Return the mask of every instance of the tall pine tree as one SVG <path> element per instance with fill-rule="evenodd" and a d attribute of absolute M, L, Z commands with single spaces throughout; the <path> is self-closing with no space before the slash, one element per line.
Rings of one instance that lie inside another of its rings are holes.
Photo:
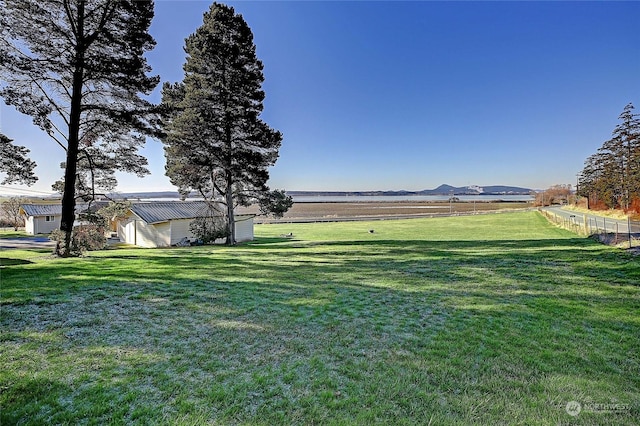
<path fill-rule="evenodd" d="M 622 122 L 616 126 L 610 139 L 604 142 L 598 152 L 587 159 L 580 176 L 579 185 L 579 194 L 588 197 L 591 201 L 603 202 L 607 207 L 628 209 L 634 200 L 640 200 L 640 120 L 637 114 L 633 114 L 633 104 L 626 105 L 619 118 Z"/>
<path fill-rule="evenodd" d="M 602 150 L 610 152 L 613 157 L 617 160 L 612 168 L 612 173 L 615 173 L 619 180 L 618 202 L 621 207 L 628 209 L 633 199 L 640 198 L 640 120 L 637 114 L 633 114 L 634 107 L 630 102 L 624 109 L 619 118 L 622 122 L 616 126 L 613 132 L 611 139 L 603 144 Z"/>
<path fill-rule="evenodd" d="M 66 152 L 63 188 L 61 229 L 66 238 L 56 249 L 59 255 L 68 255 L 75 216 L 75 204 L 78 189 L 89 188 L 89 196 L 101 182 L 109 189 L 115 182 L 114 171 L 121 170 L 142 175 L 147 173 L 146 160 L 136 152 L 145 140 L 145 135 L 156 135 L 159 128 L 153 105 L 141 98 L 139 94 L 149 94 L 158 84 L 159 78 L 145 75 L 150 71 L 143 54 L 154 47 L 155 42 L 148 32 L 153 15 L 153 2 L 144 0 L 0 0 L 0 96 L 9 104 L 33 118 L 33 122 L 49 134 Z"/>
<path fill-rule="evenodd" d="M 38 178 L 34 175 L 34 169 L 37 164 L 28 158 L 29 150 L 22 146 L 18 146 L 13 144 L 11 139 L 0 133 L 0 172 L 5 173 L 5 177 L 0 183 L 4 184 L 13 183 L 22 183 L 30 185 L 36 182 Z"/>
<path fill-rule="evenodd" d="M 186 39 L 185 48 L 187 58 L 184 66 L 185 76 L 182 82 L 174 84 L 166 83 L 163 88 L 163 104 L 165 111 L 165 136 L 166 174 L 184 197 L 194 189 L 213 206 L 222 205 L 227 224 L 227 244 L 235 244 L 234 206 L 249 204 L 257 200 L 264 201 L 263 205 L 273 205 L 274 197 L 280 200 L 285 212 L 292 200 L 277 191 L 270 192 L 267 183 L 269 177 L 268 168 L 276 162 L 282 139 L 281 133 L 269 127 L 260 117 L 265 96 L 261 86 L 264 80 L 262 62 L 257 58 L 252 32 L 241 15 L 235 13 L 234 8 L 214 3 L 204 15 L 203 25 Z"/>

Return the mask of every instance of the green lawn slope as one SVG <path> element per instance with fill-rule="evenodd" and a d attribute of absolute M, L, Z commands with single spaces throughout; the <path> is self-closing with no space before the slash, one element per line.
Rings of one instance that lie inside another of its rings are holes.
<path fill-rule="evenodd" d="M 256 241 L 234 247 L 215 246 L 167 249 L 116 249 L 92 253 L 80 259 L 54 259 L 48 252 L 5 250 L 1 253 L 0 424 L 345 424 L 448 424 L 637 424 L 640 420 L 640 261 L 626 252 L 598 244 L 552 226 L 535 212 L 462 217 L 368 222 L 257 225 Z"/>

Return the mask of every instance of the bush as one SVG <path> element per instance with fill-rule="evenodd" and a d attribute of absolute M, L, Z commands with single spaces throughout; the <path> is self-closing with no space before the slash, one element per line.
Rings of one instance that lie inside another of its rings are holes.
<path fill-rule="evenodd" d="M 78 214 L 78 219 L 86 223 L 74 227 L 72 234 L 72 240 L 68 256 L 77 256 L 81 255 L 86 251 L 90 251 L 101 250 L 107 247 L 107 239 L 105 235 L 108 228 L 110 218 L 117 217 L 123 217 L 127 210 L 131 204 L 130 202 L 110 202 L 108 206 L 102 208 L 97 210 L 90 210 L 84 211 Z M 49 237 L 51 240 L 56 241 L 59 247 L 64 246 L 65 233 L 59 230 L 55 230 Z"/>
<path fill-rule="evenodd" d="M 74 227 L 72 234 L 70 253 L 71 256 L 78 256 L 87 251 L 103 250 L 107 244 L 107 240 L 105 236 L 105 228 L 100 226 L 91 224 L 89 225 L 82 225 Z M 58 229 L 52 232 L 49 237 L 51 240 L 56 241 L 58 245 L 64 245 L 65 233 Z"/>
<path fill-rule="evenodd" d="M 632 201 L 627 212 L 631 217 L 634 221 L 640 219 L 640 198 L 636 198 L 632 200 Z"/>
<path fill-rule="evenodd" d="M 220 239 L 226 239 L 229 234 L 226 222 L 222 216 L 209 216 L 207 217 L 201 217 L 193 220 L 190 225 L 190 230 L 194 236 L 204 244 L 211 244 Z"/>

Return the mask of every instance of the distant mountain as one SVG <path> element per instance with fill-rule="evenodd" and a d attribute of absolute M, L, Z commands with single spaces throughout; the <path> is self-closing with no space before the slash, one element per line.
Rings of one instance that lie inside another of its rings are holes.
<path fill-rule="evenodd" d="M 484 186 L 484 193 L 497 194 L 528 194 L 535 191 L 529 188 L 509 186 L 497 185 L 491 186 Z"/>
<path fill-rule="evenodd" d="M 465 191 L 467 187 L 454 187 L 450 185 L 446 184 L 443 184 L 432 190 L 427 189 L 419 192 L 424 193 L 427 195 L 427 193 L 432 194 L 449 194 L 452 192 L 456 192 Z"/>
<path fill-rule="evenodd" d="M 529 195 L 533 190 L 529 188 L 501 185 L 493 185 L 481 187 L 477 185 L 461 187 L 455 187 L 447 184 L 443 184 L 434 189 L 427 189 L 419 191 L 408 191 L 404 190 L 392 191 L 287 191 L 287 194 L 293 196 L 395 196 L 418 195 L 476 195 L 480 194 L 491 195 Z"/>
<path fill-rule="evenodd" d="M 444 184 L 432 190 L 428 190 L 419 191 L 419 195 L 447 195 L 451 194 L 456 195 L 474 195 L 478 194 L 495 195 L 526 195 L 532 192 L 532 189 L 528 188 L 502 185 L 478 186 L 454 187 L 450 185 Z"/>
<path fill-rule="evenodd" d="M 160 198 L 173 198 L 178 199 L 181 197 L 177 191 L 160 191 L 158 192 L 137 192 L 117 193 L 109 194 L 109 197 L 116 199 L 129 199 L 127 200 L 136 199 L 149 199 L 151 198 L 155 199 Z"/>
<path fill-rule="evenodd" d="M 289 196 L 396 196 L 419 195 L 476 195 L 480 194 L 491 195 L 527 195 L 531 193 L 532 189 L 520 187 L 500 185 L 493 185 L 481 187 L 475 185 L 463 187 L 455 187 L 447 184 L 443 184 L 434 189 L 427 189 L 419 191 L 409 191 L 405 190 L 389 191 L 286 191 Z M 135 200 L 138 199 L 180 199 L 180 194 L 176 191 L 163 191 L 159 192 L 135 192 L 110 194 L 112 198 Z M 198 193 L 192 193 L 190 197 L 198 197 Z"/>

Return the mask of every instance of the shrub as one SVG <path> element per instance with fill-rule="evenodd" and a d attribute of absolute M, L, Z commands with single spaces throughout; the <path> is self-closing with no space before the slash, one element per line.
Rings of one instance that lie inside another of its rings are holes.
<path fill-rule="evenodd" d="M 627 212 L 631 217 L 634 221 L 640 219 L 640 198 L 636 198 L 632 200 L 632 201 Z"/>
<path fill-rule="evenodd" d="M 81 225 L 74 227 L 69 254 L 73 256 L 78 256 L 87 251 L 103 250 L 107 244 L 104 227 L 98 225 L 90 224 L 88 225 Z M 65 233 L 57 228 L 50 234 L 49 239 L 57 242 L 57 245 L 64 244 Z"/>
<path fill-rule="evenodd" d="M 190 230 L 194 236 L 204 244 L 211 244 L 220 239 L 226 239 L 229 234 L 226 222 L 222 216 L 208 216 L 194 219 L 190 225 Z"/>

